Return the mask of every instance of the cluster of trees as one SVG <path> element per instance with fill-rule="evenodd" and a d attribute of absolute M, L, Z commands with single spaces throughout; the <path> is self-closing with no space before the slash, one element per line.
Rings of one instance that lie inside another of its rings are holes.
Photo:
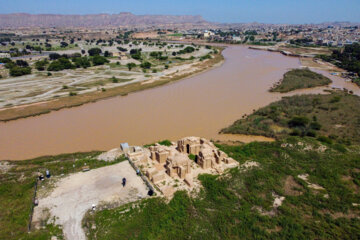
<path fill-rule="evenodd" d="M 47 70 L 50 71 L 60 71 L 66 69 L 74 69 L 82 67 L 82 68 L 86 68 L 91 66 L 91 61 L 94 66 L 102 65 L 109 62 L 106 58 L 106 57 L 110 56 L 110 54 L 107 50 L 104 54 L 104 56 L 99 56 L 102 52 L 100 48 L 93 48 L 88 50 L 88 53 L 90 57 L 83 56 L 79 53 L 75 53 L 70 56 L 68 55 L 61 55 L 57 53 L 53 53 L 49 55 L 49 60 L 53 60 L 50 64 Z M 36 63 L 39 65 L 43 65 L 43 63 Z"/>
<path fill-rule="evenodd" d="M 356 73 L 360 76 L 360 44 L 358 43 L 354 43 L 350 45 L 346 45 L 344 49 L 342 50 L 334 50 L 331 56 L 321 56 L 321 58 L 327 61 L 333 62 L 334 63 L 341 68 Z"/>
<path fill-rule="evenodd" d="M 156 52 L 152 52 L 151 51 L 150 56 L 155 58 L 159 60 L 167 60 L 168 58 L 168 56 L 162 56 L 162 52 L 158 52 L 154 51 Z"/>
<path fill-rule="evenodd" d="M 58 59 L 51 62 L 47 70 L 50 71 L 60 71 L 66 69 L 74 69 L 76 68 L 75 65 L 72 64 L 68 58 L 62 57 Z"/>
<path fill-rule="evenodd" d="M 122 52 L 126 52 L 129 51 L 125 48 L 121 47 L 117 47 L 118 50 Z"/>
<path fill-rule="evenodd" d="M 195 51 L 195 48 L 190 46 L 188 46 L 183 49 L 178 51 L 177 54 L 184 54 L 191 53 Z"/>
<path fill-rule="evenodd" d="M 51 62 L 47 70 L 50 71 L 60 71 L 66 69 L 74 69 L 82 67 L 82 68 L 86 68 L 91 66 L 91 61 L 94 66 L 102 65 L 109 62 L 105 57 L 99 55 L 89 58 L 85 56 L 85 57 L 78 56 L 70 58 L 72 59 L 71 60 L 65 57 L 61 57 L 58 59 Z"/>
<path fill-rule="evenodd" d="M 101 54 L 102 52 L 103 51 L 99 48 L 92 48 L 88 50 L 89 57 L 90 56 L 96 56 Z"/>
<path fill-rule="evenodd" d="M 9 69 L 10 76 L 11 76 L 15 77 L 24 75 L 31 74 L 31 68 L 28 63 L 27 61 L 21 60 L 16 60 L 16 62 L 13 62 L 11 59 L 7 58 L 1 58 L 0 61 L 1 62 L 5 63 L 5 67 L 8 69 Z"/>
<path fill-rule="evenodd" d="M 132 49 L 130 50 L 130 54 L 132 58 L 137 60 L 141 60 L 142 56 L 141 58 L 141 53 L 142 49 L 140 48 L 138 49 Z"/>
<path fill-rule="evenodd" d="M 136 67 L 136 64 L 134 63 L 127 63 L 127 68 L 128 66 L 129 71 L 131 71 L 131 69 Z"/>
<path fill-rule="evenodd" d="M 146 69 L 150 69 L 152 65 L 150 62 L 144 61 L 146 62 L 141 63 L 140 66 L 141 68 Z"/>
<path fill-rule="evenodd" d="M 313 42 L 313 40 L 309 38 L 304 38 L 300 39 L 297 39 L 293 40 L 295 39 L 290 40 L 290 44 L 301 45 L 307 44 L 311 42 Z"/>
<path fill-rule="evenodd" d="M 47 64 L 49 63 L 47 59 L 45 59 L 43 60 L 37 61 L 35 64 L 35 68 L 39 71 L 44 71 Z"/>
<path fill-rule="evenodd" d="M 313 137 L 317 136 L 315 131 L 317 131 L 321 129 L 321 124 L 317 122 L 317 120 L 316 116 L 313 117 L 313 121 L 310 121 L 307 117 L 303 116 L 296 116 L 287 122 L 290 129 L 292 129 L 291 135 L 298 136 L 308 136 Z"/>

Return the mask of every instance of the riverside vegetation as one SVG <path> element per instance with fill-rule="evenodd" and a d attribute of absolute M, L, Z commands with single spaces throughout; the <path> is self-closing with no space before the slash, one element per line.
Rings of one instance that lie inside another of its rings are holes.
<path fill-rule="evenodd" d="M 310 88 L 320 86 L 325 86 L 331 83 L 330 79 L 320 74 L 313 72 L 308 69 L 293 69 L 284 74 L 284 76 L 282 80 L 274 85 L 270 90 L 272 92 L 279 92 L 284 93 L 292 91 L 298 89 Z"/>
<path fill-rule="evenodd" d="M 360 103 L 360 97 L 346 92 L 338 91 L 330 91 L 330 94 L 306 95 L 297 95 L 289 97 L 283 97 L 282 100 L 272 103 L 235 122 L 230 126 L 221 130 L 224 133 L 262 135 L 279 139 L 292 135 L 316 137 L 324 141 L 331 142 L 335 142 L 343 144 L 360 143 L 360 134 L 359 130 L 360 124 L 360 111 L 358 107 Z"/>

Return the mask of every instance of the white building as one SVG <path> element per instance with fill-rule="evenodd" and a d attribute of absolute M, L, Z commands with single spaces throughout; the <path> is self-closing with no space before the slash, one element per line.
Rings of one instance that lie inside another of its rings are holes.
<path fill-rule="evenodd" d="M 211 31 L 208 31 L 206 30 L 203 35 L 205 37 L 203 38 L 208 38 L 215 35 L 215 33 Z"/>
<path fill-rule="evenodd" d="M 8 53 L 0 53 L 0 58 L 9 58 L 12 56 Z"/>

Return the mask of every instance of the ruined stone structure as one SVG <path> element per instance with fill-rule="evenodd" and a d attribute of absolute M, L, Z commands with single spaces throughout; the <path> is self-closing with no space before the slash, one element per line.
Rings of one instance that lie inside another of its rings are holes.
<path fill-rule="evenodd" d="M 229 163 L 232 159 L 230 160 L 225 153 L 217 149 L 213 143 L 203 138 L 193 137 L 188 137 L 178 141 L 177 146 L 178 151 L 184 153 L 191 154 L 195 155 L 195 162 L 199 165 L 204 169 L 212 168 L 216 168 L 218 164 L 222 162 Z"/>
<path fill-rule="evenodd" d="M 179 178 L 184 179 L 186 174 L 190 174 L 191 172 L 191 162 L 187 155 L 181 153 L 177 151 L 173 148 L 160 145 L 150 146 L 151 159 L 156 161 L 160 164 L 165 167 L 166 171 L 167 174 L 172 177 L 178 176 Z"/>
<path fill-rule="evenodd" d="M 225 169 L 238 166 L 238 162 L 229 157 L 223 152 L 216 148 L 214 144 L 208 140 L 197 137 L 188 137 L 180 140 L 170 146 L 166 146 L 157 144 L 148 148 L 137 148 L 122 146 L 127 152 L 127 156 L 133 160 L 136 166 L 144 172 L 147 177 L 165 196 L 170 197 L 178 190 L 184 190 L 191 191 L 194 189 L 198 189 L 201 184 L 197 178 L 199 174 L 207 173 L 214 174 L 221 174 Z"/>
<path fill-rule="evenodd" d="M 175 153 L 173 156 L 166 161 L 166 167 L 165 165 L 166 171 L 166 172 L 169 176 L 173 177 L 177 175 L 180 179 L 185 179 L 186 174 L 190 174 L 191 172 L 191 162 L 187 155 L 179 153 Z"/>

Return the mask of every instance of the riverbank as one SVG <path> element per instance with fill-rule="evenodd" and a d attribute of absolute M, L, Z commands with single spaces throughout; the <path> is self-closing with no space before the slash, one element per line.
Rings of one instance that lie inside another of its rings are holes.
<path fill-rule="evenodd" d="M 245 134 L 266 136 L 275 138 L 279 140 L 291 136 L 306 136 L 315 138 L 328 143 L 336 142 L 340 144 L 346 144 L 350 145 L 352 143 L 359 144 L 360 142 L 357 119 L 360 114 L 357 106 L 360 104 L 360 97 L 347 92 L 338 90 L 339 91 L 332 91 L 328 94 L 312 94 L 296 95 L 289 97 L 285 97 L 264 107 L 259 109 L 245 118 L 236 121 L 230 126 L 224 129 L 220 132 L 228 134 Z"/>
<path fill-rule="evenodd" d="M 217 48 L 218 52 L 213 58 L 196 63 L 191 67 L 196 70 L 188 71 L 179 74 L 175 73 L 168 76 L 162 77 L 158 80 L 150 81 L 137 82 L 122 86 L 99 91 L 81 94 L 74 96 L 62 97 L 54 100 L 43 102 L 34 103 L 26 105 L 12 107 L 10 108 L 0 109 L 0 121 L 9 121 L 48 113 L 62 109 L 80 106 L 84 104 L 110 98 L 117 96 L 125 96 L 131 93 L 160 86 L 196 75 L 204 72 L 221 65 L 224 61 L 224 58 L 222 54 L 223 48 Z"/>

